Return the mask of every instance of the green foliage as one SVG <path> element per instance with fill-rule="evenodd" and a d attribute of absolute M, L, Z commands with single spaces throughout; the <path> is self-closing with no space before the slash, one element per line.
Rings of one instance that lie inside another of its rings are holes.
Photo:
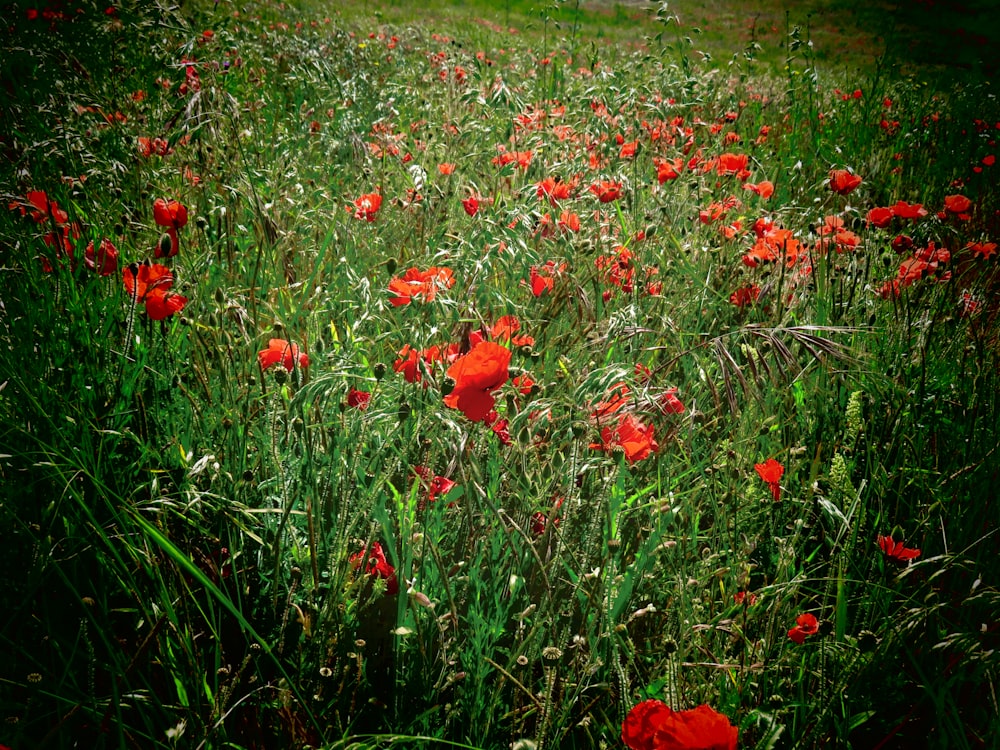
<path fill-rule="evenodd" d="M 991 493 L 998 463 L 997 258 L 982 248 L 997 240 L 996 97 L 975 77 L 933 86 L 893 73 L 890 54 L 852 84 L 824 65 L 806 26 L 786 18 L 776 74 L 762 72 L 757 39 L 728 66 L 711 65 L 667 3 L 639 21 L 621 6 L 610 19 L 582 3 L 506 3 L 504 24 L 459 13 L 434 29 L 415 24 L 403 4 L 351 4 L 332 19 L 321 5 L 186 3 L 172 8 L 136 2 L 33 17 L 24 7 L 5 8 L 0 92 L 5 210 L 0 219 L 0 466 L 8 564 L 1 589 L 0 742 L 13 747 L 616 747 L 628 708 L 649 697 L 682 709 L 708 702 L 740 727 L 740 747 L 983 746 L 995 730 L 997 585 Z M 495 390 L 493 430 L 444 400 L 463 386 L 454 365 L 480 337 L 511 349 L 509 377 Z M 866 212 L 901 201 L 924 204 L 928 215 L 877 228 Z M 170 270 L 170 289 L 125 289 L 157 264 Z M 833 168 L 864 177 L 850 196 L 828 188 Z M 171 227 L 156 199 L 179 200 L 191 217 Z M 821 623 L 801 644 L 788 637 L 803 612 Z M 920 553 L 903 563 L 884 550 L 893 539 Z M 404 274 L 449 268 L 422 288 Z M 599 182 L 619 183 L 622 196 L 601 203 Z M 117 249 L 117 267 L 105 268 L 104 239 Z M 964 212 L 945 208 L 957 193 L 973 201 Z M 779 480 L 765 477 L 768 458 L 785 467 Z M 421 359 L 406 378 L 406 351 Z"/>

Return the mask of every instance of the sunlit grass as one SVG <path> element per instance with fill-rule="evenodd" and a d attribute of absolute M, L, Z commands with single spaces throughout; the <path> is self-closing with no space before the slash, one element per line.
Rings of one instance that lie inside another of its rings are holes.
<path fill-rule="evenodd" d="M 466 7 L 363 3 L 337 7 L 259 3 L 237 9 L 224 3 L 4 10 L 2 169 L 0 423 L 7 566 L 2 592 L 1 743 L 10 747 L 622 747 L 622 721 L 646 698 L 680 711 L 707 704 L 739 730 L 739 747 L 988 747 L 997 724 L 995 513 L 989 504 L 997 463 L 997 104 L 988 79 L 899 76 L 889 54 L 853 67 L 827 64 L 831 41 L 790 15 L 750 40 L 732 32 L 712 42 L 733 52 L 704 55 L 685 14 L 578 5 Z M 730 10 L 705 6 L 705 40 Z"/>

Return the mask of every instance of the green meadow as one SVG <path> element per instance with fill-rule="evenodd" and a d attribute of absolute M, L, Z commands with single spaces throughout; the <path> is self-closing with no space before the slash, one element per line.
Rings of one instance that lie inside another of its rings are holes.
<path fill-rule="evenodd" d="M 0 748 L 374 749 L 393 748 L 690 750 L 996 748 L 1000 734 L 1000 564 L 996 489 L 1000 480 L 1000 117 L 993 52 L 1000 37 L 988 3 L 731 3 L 458 2 L 183 1 L 17 1 L 0 6 L 0 519 L 6 559 L 0 577 Z"/>

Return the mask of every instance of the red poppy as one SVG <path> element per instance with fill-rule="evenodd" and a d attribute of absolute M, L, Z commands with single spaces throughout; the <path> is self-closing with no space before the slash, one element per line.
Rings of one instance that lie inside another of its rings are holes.
<path fill-rule="evenodd" d="M 798 616 L 796 620 L 796 626 L 788 631 L 788 637 L 797 644 L 801 645 L 804 641 L 806 637 L 817 634 L 819 629 L 817 619 L 813 614 L 805 613 Z"/>
<path fill-rule="evenodd" d="M 727 717 L 704 704 L 687 711 L 674 711 L 660 700 L 646 700 L 631 708 L 622 726 L 622 741 L 632 750 L 737 750 L 738 729 L 732 725 Z"/>
<path fill-rule="evenodd" d="M 470 216 L 474 216 L 478 213 L 480 202 L 479 197 L 472 195 L 460 201 L 462 202 L 463 210 Z"/>
<path fill-rule="evenodd" d="M 648 457 L 657 451 L 659 447 L 655 440 L 653 426 L 644 424 L 632 414 L 624 414 L 616 427 L 604 427 L 601 431 L 601 443 L 592 443 L 589 447 L 611 453 L 620 448 L 631 465 Z"/>
<path fill-rule="evenodd" d="M 905 547 L 903 543 L 894 541 L 891 536 L 878 535 L 877 540 L 880 547 L 887 558 L 896 563 L 906 563 L 910 560 L 917 558 L 921 553 L 920 549 Z"/>
<path fill-rule="evenodd" d="M 138 139 L 138 144 L 139 152 L 145 157 L 149 157 L 154 155 L 161 156 L 165 156 L 171 154 L 173 150 L 166 139 L 159 137 L 150 138 L 141 135 Z"/>
<path fill-rule="evenodd" d="M 430 468 L 418 465 L 413 467 L 414 474 L 420 479 L 421 485 L 426 489 L 426 502 L 435 502 L 438 498 L 446 496 L 451 490 L 458 486 L 456 482 L 448 478 L 434 474 Z"/>
<path fill-rule="evenodd" d="M 95 251 L 93 240 L 89 242 L 85 251 L 84 264 L 90 269 L 97 272 L 101 276 L 109 276 L 117 272 L 119 254 L 117 249 L 111 241 L 103 238 Z"/>
<path fill-rule="evenodd" d="M 677 396 L 678 387 L 671 387 L 666 390 L 659 398 L 657 402 L 661 410 L 666 413 L 681 414 L 686 410 L 684 405 Z"/>
<path fill-rule="evenodd" d="M 182 310 L 188 301 L 186 297 L 168 292 L 173 283 L 173 277 L 169 269 L 162 265 L 145 263 L 139 265 L 135 271 L 133 265 L 123 270 L 123 286 L 130 297 L 134 297 L 137 303 L 143 303 L 148 316 L 154 320 L 161 320 Z"/>
<path fill-rule="evenodd" d="M 185 226 L 188 220 L 188 213 L 187 208 L 176 200 L 168 200 L 159 198 L 154 201 L 153 211 L 155 224 L 170 229 L 177 230 Z"/>
<path fill-rule="evenodd" d="M 841 195 L 847 195 L 857 188 L 861 184 L 863 180 L 860 176 L 856 175 L 845 169 L 831 170 L 829 174 L 829 186 L 832 191 Z"/>
<path fill-rule="evenodd" d="M 453 174 L 456 166 L 454 163 L 442 163 L 438 165 L 438 170 L 441 175 L 447 176 Z"/>
<path fill-rule="evenodd" d="M 381 194 L 377 193 L 370 193 L 362 195 L 353 202 L 353 206 L 348 206 L 348 210 L 352 210 L 356 219 L 374 222 L 383 200 Z"/>
<path fill-rule="evenodd" d="M 964 214 L 968 212 L 973 205 L 970 199 L 963 195 L 959 194 L 946 196 L 944 200 L 944 206 L 946 211 L 955 214 Z"/>
<path fill-rule="evenodd" d="M 307 368 L 310 363 L 307 355 L 300 352 L 298 346 L 283 339 L 270 339 L 268 349 L 263 350 L 258 353 L 258 358 L 261 368 L 265 370 L 280 362 L 286 370 L 291 372 L 297 363 L 301 368 Z"/>
<path fill-rule="evenodd" d="M 609 203 L 617 200 L 621 197 L 622 191 L 622 185 L 618 182 L 607 180 L 603 180 L 590 186 L 589 190 L 596 195 L 601 203 Z"/>
<path fill-rule="evenodd" d="M 548 198 L 553 207 L 561 200 L 565 200 L 569 198 L 571 189 L 575 186 L 572 181 L 568 182 L 563 181 L 559 178 L 550 176 L 538 183 L 536 191 L 539 198 Z"/>
<path fill-rule="evenodd" d="M 371 393 L 367 392 L 351 387 L 348 392 L 346 402 L 349 407 L 355 408 L 363 411 L 368 408 L 371 398 Z"/>
<path fill-rule="evenodd" d="M 770 488 L 775 501 L 779 501 L 781 488 L 779 483 L 784 471 L 783 465 L 773 458 L 769 458 L 765 463 L 755 464 L 755 469 L 761 479 L 768 484 Z"/>
<path fill-rule="evenodd" d="M 890 209 L 896 217 L 904 219 L 916 220 L 925 217 L 928 213 L 926 209 L 920 203 L 911 204 L 901 201 L 897 201 Z"/>
<path fill-rule="evenodd" d="M 975 254 L 977 258 L 988 259 L 996 252 L 998 247 L 997 243 L 991 242 L 969 242 L 964 249 L 970 250 Z"/>
<path fill-rule="evenodd" d="M 747 168 L 748 164 L 748 155 L 744 154 L 724 153 L 715 160 L 708 161 L 703 169 L 707 170 L 713 167 L 719 175 L 734 175 L 741 176 L 745 174 L 748 176 Z"/>
<path fill-rule="evenodd" d="M 730 295 L 729 301 L 741 309 L 756 302 L 760 296 L 761 290 L 759 286 L 755 285 L 750 285 L 739 288 Z"/>
<path fill-rule="evenodd" d="M 751 191 L 757 194 L 762 198 L 766 200 L 772 196 L 775 188 L 772 182 L 767 180 L 765 180 L 755 184 L 751 183 L 746 183 L 743 185 L 743 189 Z"/>
<path fill-rule="evenodd" d="M 162 320 L 181 311 L 185 306 L 188 300 L 186 297 L 161 289 L 146 294 L 145 307 L 148 317 L 153 320 Z"/>
<path fill-rule="evenodd" d="M 557 529 L 561 520 L 559 516 L 555 516 L 550 520 L 549 514 L 541 511 L 538 511 L 532 514 L 531 525 L 531 531 L 534 536 L 541 536 L 551 526 Z M 560 508 L 564 501 L 563 497 L 560 496 L 555 498 L 550 513 L 553 513 Z"/>
<path fill-rule="evenodd" d="M 350 556 L 349 563 L 355 572 L 365 564 L 365 572 L 370 576 L 385 580 L 385 594 L 394 595 L 398 593 L 398 584 L 394 567 L 390 565 L 379 542 L 374 542 L 366 551 L 362 550 Z"/>
<path fill-rule="evenodd" d="M 655 158 L 654 163 L 657 168 L 657 181 L 661 185 L 668 181 L 676 180 L 679 177 L 684 165 L 684 161 L 681 157 L 673 160 Z"/>
<path fill-rule="evenodd" d="M 57 225 L 62 226 L 68 222 L 68 215 L 64 210 L 60 209 L 57 202 L 49 199 L 45 191 L 34 190 L 27 193 L 25 201 L 16 200 L 9 203 L 9 209 L 19 211 L 21 216 L 25 216 L 29 211 L 35 223 L 43 223 L 51 218 Z"/>
<path fill-rule="evenodd" d="M 425 301 L 433 301 L 438 290 L 451 288 L 454 284 L 454 278 L 452 270 L 446 267 L 432 267 L 422 272 L 418 268 L 412 267 L 401 277 L 397 277 L 391 280 L 388 287 L 391 294 L 390 301 L 393 306 L 400 306 L 408 304 L 416 297 L 420 297 Z"/>
<path fill-rule="evenodd" d="M 511 357 L 510 349 L 495 343 L 483 341 L 477 344 L 466 354 L 460 357 L 449 367 L 447 374 L 455 383 L 454 389 L 443 399 L 446 405 L 460 410 L 472 421 L 483 421 L 494 407 L 495 399 L 492 394 L 508 380 L 509 374 L 508 368 Z"/>
<path fill-rule="evenodd" d="M 892 208 L 884 207 L 876 207 L 871 209 L 867 213 L 867 219 L 870 224 L 878 228 L 883 228 L 888 227 L 892 220 L 894 213 Z"/>
<path fill-rule="evenodd" d="M 154 249 L 154 257 L 159 258 L 176 256 L 179 251 L 179 241 L 177 231 L 172 227 L 162 234 Z"/>
<path fill-rule="evenodd" d="M 623 159 L 635 158 L 639 143 L 637 139 L 635 141 L 623 143 L 620 150 L 619 156 Z"/>

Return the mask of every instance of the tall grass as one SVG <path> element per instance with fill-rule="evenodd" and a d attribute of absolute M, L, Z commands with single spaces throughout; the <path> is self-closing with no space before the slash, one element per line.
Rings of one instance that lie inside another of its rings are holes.
<path fill-rule="evenodd" d="M 318 4 L 123 3 L 112 8 L 85 3 L 3 10 L 2 183 L 9 208 L 0 215 L 2 514 L 8 564 L 1 589 L 0 742 L 12 747 L 617 747 L 628 709 L 646 697 L 683 709 L 707 702 L 740 728 L 740 747 L 991 747 L 998 725 L 994 482 L 997 478 L 997 189 L 993 163 L 1000 112 L 988 81 L 968 77 L 945 89 L 894 76 L 888 64 L 857 80 L 832 79 L 817 66 L 804 26 L 785 29 L 784 69 L 770 72 L 749 53 L 721 66 L 698 60 L 665 7 L 636 47 L 589 44 L 573 8 L 551 7 L 528 34 L 476 20 L 385 24 L 363 3 L 336 14 Z M 496 390 L 492 428 L 444 402 L 463 388 L 453 364 L 482 337 L 511 349 L 509 376 Z M 173 315 L 157 315 L 152 293 L 125 288 L 153 263 L 170 268 Z M 449 267 L 455 279 L 394 305 L 391 280 L 431 268 Z M 922 203 L 927 215 L 875 226 L 870 208 Z M 654 446 L 613 433 L 625 413 L 653 432 Z M 799 644 L 788 635 L 802 613 L 816 616 L 820 629 Z M 828 186 L 836 168 L 864 178 L 849 195 Z M 163 224 L 161 197 L 186 206 L 188 221 Z M 920 553 L 901 563 L 879 546 L 887 536 Z M 570 189 L 551 202 L 538 187 L 551 176 Z M 430 354 L 405 378 L 404 347 Z M 785 467 L 774 482 L 755 468 L 771 458 Z M 745 175 L 728 171 L 725 154 L 746 155 Z M 620 197 L 602 203 L 600 182 L 619 183 Z M 378 193 L 382 204 L 366 220 L 362 196 Z M 99 253 L 104 238 L 117 248 L 117 266 Z M 515 315 L 521 329 L 505 335 L 495 325 Z M 668 160 L 680 174 L 657 179 Z"/>

